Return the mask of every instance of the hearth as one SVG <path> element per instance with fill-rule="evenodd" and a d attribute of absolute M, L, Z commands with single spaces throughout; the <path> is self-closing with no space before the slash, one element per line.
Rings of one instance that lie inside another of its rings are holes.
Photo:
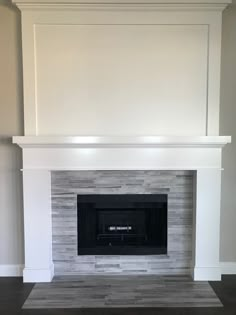
<path fill-rule="evenodd" d="M 78 219 L 78 255 L 130 255 L 167 254 L 167 194 L 138 194 L 126 195 L 117 194 L 115 195 L 78 195 L 77 199 Z"/>

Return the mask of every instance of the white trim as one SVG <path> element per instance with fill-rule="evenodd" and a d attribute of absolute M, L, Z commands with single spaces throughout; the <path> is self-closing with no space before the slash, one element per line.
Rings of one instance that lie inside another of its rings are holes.
<path fill-rule="evenodd" d="M 221 267 L 221 271 L 222 275 L 227 274 L 236 274 L 236 262 L 222 262 L 220 263 Z"/>
<path fill-rule="evenodd" d="M 198 136 L 193 137 L 189 136 L 168 137 L 162 136 L 146 136 L 134 137 L 130 136 L 120 137 L 109 137 L 87 136 L 17 136 L 13 138 L 13 143 L 17 143 L 20 147 L 25 148 L 34 148 L 57 147 L 61 148 L 90 147 L 90 148 L 97 147 L 159 147 L 163 148 L 168 147 L 190 147 L 207 148 L 211 147 L 216 148 L 221 148 L 226 144 L 231 142 L 231 136 Z"/>
<path fill-rule="evenodd" d="M 141 148 L 133 147 L 103 147 L 95 148 L 91 147 L 83 148 L 73 148 L 68 147 L 62 148 L 57 148 L 53 147 L 44 147 L 36 148 L 32 147 L 23 149 L 23 170 L 57 170 L 61 169 L 74 170 L 126 170 L 130 169 L 143 170 L 155 170 L 162 169 L 175 170 L 180 169 L 184 170 L 215 169 L 221 170 L 221 148 L 207 148 L 209 147 L 197 148 L 182 147 L 177 148 L 145 147 Z"/>
<path fill-rule="evenodd" d="M 19 264 L 9 264 L 5 265 L 0 265 L 0 277 L 22 277 L 23 273 L 23 270 L 24 266 Z"/>
<path fill-rule="evenodd" d="M 96 2 L 92 3 L 25 3 L 19 3 L 18 1 L 14 3 L 21 11 L 34 10 L 52 10 L 56 11 L 63 10 L 71 11 L 78 10 L 89 10 L 118 11 L 127 10 L 158 11 L 212 11 L 216 11 L 221 12 L 227 7 L 229 3 L 216 3 L 212 4 L 206 3 L 173 3 L 175 4 L 167 3 L 143 3 L 139 2 L 135 3 L 114 3 L 108 2 L 100 3 Z"/>
<path fill-rule="evenodd" d="M 28 9 L 32 8 L 36 9 L 53 7 L 58 8 L 63 7 L 63 9 L 68 8 L 68 9 L 78 7 L 88 6 L 92 7 L 97 6 L 107 6 L 109 5 L 117 8 L 121 6 L 126 7 L 134 6 L 151 7 L 155 6 L 160 8 L 171 9 L 178 9 L 179 6 L 181 9 L 188 8 L 212 8 L 212 9 L 216 8 L 222 10 L 229 4 L 233 1 L 229 0 L 164 0 L 148 0 L 150 1 L 142 0 L 128 0 L 130 1 L 122 0 L 73 0 L 68 2 L 67 0 L 13 0 L 12 2 L 16 4 L 20 9 Z"/>
<path fill-rule="evenodd" d="M 144 4 L 173 4 L 171 5 L 178 4 L 198 4 L 196 3 L 203 4 L 228 4 L 232 2 L 231 0 L 148 0 L 150 1 L 144 0 L 128 0 L 130 1 L 124 0 L 73 0 L 69 1 L 65 0 L 13 0 L 12 3 L 37 4 L 41 3 L 48 4 L 46 3 L 57 4 L 59 3 L 64 4 L 69 3 L 74 4 L 78 3 L 77 4 L 81 3 L 88 4 L 98 3 L 101 4 L 106 3 L 117 4 L 115 3 L 129 4 L 133 3 L 135 4 L 139 3 Z"/>
<path fill-rule="evenodd" d="M 218 267 L 197 267 L 193 268 L 192 273 L 192 277 L 194 281 L 220 281 L 221 279 L 221 268 L 217 266 Z"/>
<path fill-rule="evenodd" d="M 46 269 L 37 269 L 25 268 L 23 271 L 24 284 L 25 283 L 31 283 L 38 282 L 36 283 L 43 282 L 51 282 L 53 278 L 54 274 L 54 265 L 52 264 L 50 268 Z"/>
<path fill-rule="evenodd" d="M 151 170 L 154 171 L 183 171 L 183 167 L 151 167 L 153 168 L 147 167 L 142 167 L 138 169 L 136 168 L 138 167 L 90 167 L 89 170 L 92 171 L 131 171 L 129 170 L 138 171 L 136 170 L 145 171 Z M 54 167 L 52 164 L 51 166 L 45 167 L 37 167 L 27 168 L 27 167 L 20 169 L 21 172 L 25 172 L 33 170 L 42 171 L 40 170 L 55 171 L 88 171 L 88 167 Z M 207 167 L 197 166 L 195 167 L 185 167 L 184 170 L 187 171 L 187 170 L 192 171 L 196 171 L 200 169 L 209 169 L 223 171 L 225 170 L 223 168 L 215 167 Z"/>

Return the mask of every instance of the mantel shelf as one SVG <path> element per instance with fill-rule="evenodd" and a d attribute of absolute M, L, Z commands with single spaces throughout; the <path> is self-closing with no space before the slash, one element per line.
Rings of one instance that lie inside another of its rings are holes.
<path fill-rule="evenodd" d="M 135 136 L 110 136 L 112 137 L 104 136 L 15 136 L 12 141 L 23 148 L 53 148 L 57 147 L 61 148 L 88 147 L 94 148 L 95 147 L 134 147 L 175 147 L 173 148 L 180 147 L 191 148 L 195 147 L 206 148 L 221 148 L 232 141 L 230 136 Z"/>

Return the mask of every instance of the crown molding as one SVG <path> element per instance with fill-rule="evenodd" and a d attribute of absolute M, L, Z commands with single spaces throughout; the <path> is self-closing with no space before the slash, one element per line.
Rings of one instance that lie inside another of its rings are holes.
<path fill-rule="evenodd" d="M 98 3 L 102 4 L 106 3 L 115 4 L 119 3 L 126 4 L 139 4 L 137 3 L 144 4 L 169 4 L 173 5 L 178 4 L 213 4 L 211 5 L 220 4 L 228 4 L 232 2 L 231 0 L 69 0 L 71 1 L 63 0 L 12 0 L 13 3 L 32 4 L 85 4 L 91 4 Z"/>
<path fill-rule="evenodd" d="M 167 1 L 159 0 L 127 0 L 129 1 L 121 0 L 74 0 L 70 1 L 62 0 L 11 0 L 20 10 L 77 10 L 116 10 L 120 11 L 125 10 L 145 10 L 172 11 L 184 11 L 188 10 L 207 11 L 223 11 L 227 5 L 231 3 L 231 0 L 165 0 Z"/>

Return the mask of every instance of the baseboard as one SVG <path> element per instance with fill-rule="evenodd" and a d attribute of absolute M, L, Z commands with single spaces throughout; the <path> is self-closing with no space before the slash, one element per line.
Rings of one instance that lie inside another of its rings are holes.
<path fill-rule="evenodd" d="M 0 277 L 22 277 L 23 273 L 23 270 L 24 266 L 22 265 L 15 265 L 9 264 L 7 265 L 0 265 Z"/>
<path fill-rule="evenodd" d="M 222 275 L 232 274 L 236 274 L 236 262 L 222 262 L 220 263 L 221 267 L 221 271 Z"/>

